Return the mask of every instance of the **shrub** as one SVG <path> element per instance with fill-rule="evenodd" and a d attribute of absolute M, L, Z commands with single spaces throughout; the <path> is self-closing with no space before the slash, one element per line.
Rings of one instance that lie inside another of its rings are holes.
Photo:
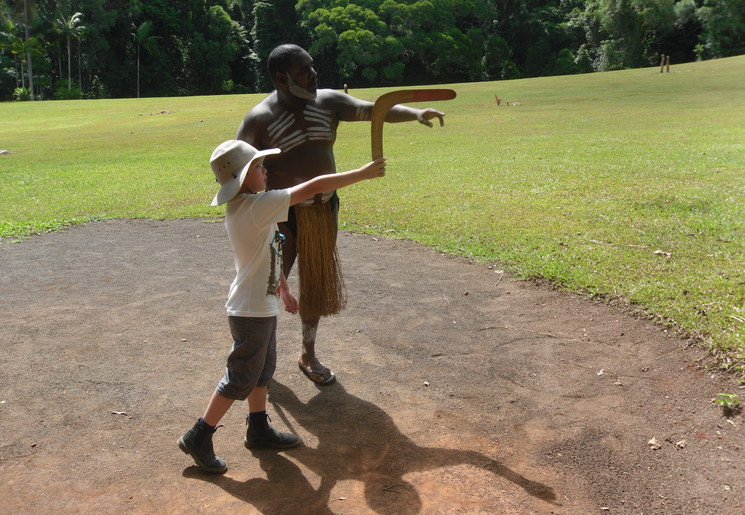
<path fill-rule="evenodd" d="M 109 98 L 110 94 L 108 90 L 102 80 L 96 74 L 92 80 L 91 85 L 87 94 L 85 98 L 94 99 L 98 99 Z"/>
<path fill-rule="evenodd" d="M 82 92 L 78 86 L 74 86 L 68 89 L 66 86 L 60 86 L 55 90 L 54 95 L 54 100 L 60 100 L 81 99 L 83 96 Z"/>
<path fill-rule="evenodd" d="M 23 87 L 18 87 L 20 88 L 15 88 L 13 96 L 17 101 L 29 101 L 31 97 L 29 88 Z"/>

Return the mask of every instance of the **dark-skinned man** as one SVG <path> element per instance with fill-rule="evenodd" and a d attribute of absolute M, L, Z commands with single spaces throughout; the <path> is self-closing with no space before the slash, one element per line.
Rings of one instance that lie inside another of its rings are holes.
<path fill-rule="evenodd" d="M 333 89 L 318 89 L 317 76 L 312 58 L 302 47 L 286 43 L 274 49 L 269 56 L 267 66 L 275 90 L 247 113 L 239 127 L 236 138 L 245 141 L 258 149 L 280 148 L 282 153 L 265 160 L 267 171 L 267 190 L 288 188 L 317 176 L 337 172 L 333 150 L 339 122 L 370 121 L 373 104 Z M 330 385 L 336 380 L 335 374 L 320 362 L 316 354 L 316 336 L 320 318 L 337 313 L 345 306 L 344 287 L 336 250 L 336 240 L 339 200 L 334 190 L 316 196 L 307 203 L 292 207 L 287 222 L 278 224 L 284 238 L 282 251 L 284 272 L 288 277 L 297 257 L 302 327 L 302 350 L 298 363 L 299 368 L 310 380 L 319 385 Z M 392 108 L 386 117 L 385 122 L 417 121 L 429 127 L 433 126 L 431 120 L 437 118 L 442 126 L 444 113 L 431 108 L 419 109 L 398 105 Z"/>

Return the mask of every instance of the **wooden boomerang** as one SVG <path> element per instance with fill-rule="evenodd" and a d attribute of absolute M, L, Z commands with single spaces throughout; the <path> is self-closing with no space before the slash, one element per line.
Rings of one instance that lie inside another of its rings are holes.
<path fill-rule="evenodd" d="M 456 97 L 455 91 L 448 89 L 422 89 L 420 90 L 399 90 L 383 94 L 375 101 L 372 112 L 371 134 L 372 160 L 375 160 L 383 156 L 382 134 L 384 121 L 387 114 L 394 105 L 402 103 L 435 101 L 452 99 Z"/>

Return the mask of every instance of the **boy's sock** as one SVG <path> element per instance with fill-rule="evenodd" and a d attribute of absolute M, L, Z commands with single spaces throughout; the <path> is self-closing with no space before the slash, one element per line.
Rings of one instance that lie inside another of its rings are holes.
<path fill-rule="evenodd" d="M 248 419 L 250 423 L 261 424 L 267 421 L 268 416 L 265 410 L 258 412 L 253 412 L 249 413 Z"/>
<path fill-rule="evenodd" d="M 265 447 L 263 448 L 286 449 L 295 447 L 301 443 L 299 437 L 293 434 L 280 432 L 269 425 L 269 418 L 265 410 L 260 412 L 251 412 L 247 418 L 247 423 L 248 427 L 244 443 L 247 448 L 251 449 Z"/>
<path fill-rule="evenodd" d="M 198 420 L 199 427 L 211 433 L 213 433 L 216 431 L 216 427 L 210 425 L 204 421 L 204 419 L 200 417 Z"/>

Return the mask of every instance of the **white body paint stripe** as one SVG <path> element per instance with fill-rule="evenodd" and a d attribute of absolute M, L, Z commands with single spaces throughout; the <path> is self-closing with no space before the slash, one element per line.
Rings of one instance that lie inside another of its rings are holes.
<path fill-rule="evenodd" d="M 267 130 L 270 140 L 270 145 L 280 148 L 284 153 L 298 146 L 307 141 L 319 141 L 324 140 L 329 141 L 333 140 L 334 133 L 331 127 L 332 117 L 330 111 L 321 109 L 314 106 L 306 106 L 302 114 L 304 120 L 313 124 L 304 131 L 298 129 L 286 134 L 291 129 L 297 120 L 296 116 L 288 111 L 284 113 L 268 126 Z"/>

